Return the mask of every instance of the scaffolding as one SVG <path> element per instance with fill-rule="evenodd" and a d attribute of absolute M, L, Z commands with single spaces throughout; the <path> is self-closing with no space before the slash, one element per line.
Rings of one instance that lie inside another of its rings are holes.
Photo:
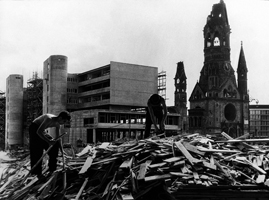
<path fill-rule="evenodd" d="M 158 94 L 161 96 L 165 99 L 166 99 L 166 72 L 164 71 L 160 71 L 162 72 L 158 73 Z"/>
<path fill-rule="evenodd" d="M 26 97 L 26 104 L 27 112 L 25 112 L 27 121 L 27 127 L 29 127 L 30 123 L 37 117 L 41 115 L 42 115 L 43 105 L 43 79 L 38 77 L 38 76 L 37 72 L 34 72 L 32 78 L 28 80 L 27 84 Z"/>
<path fill-rule="evenodd" d="M 5 105 L 6 107 L 6 100 L 5 93 L 0 90 L 0 144 L 1 148 L 4 147 L 5 143 L 5 115 L 6 111 L 4 110 L 6 110 Z"/>

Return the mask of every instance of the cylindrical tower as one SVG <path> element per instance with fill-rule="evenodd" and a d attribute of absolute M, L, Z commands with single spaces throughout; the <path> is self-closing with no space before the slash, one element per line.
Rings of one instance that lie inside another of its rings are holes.
<path fill-rule="evenodd" d="M 23 134 L 22 130 L 23 124 L 23 77 L 22 75 L 14 74 L 15 75 L 10 75 L 6 80 L 6 119 L 5 144 L 5 148 L 7 149 L 15 145 L 22 145 L 23 141 Z"/>
<path fill-rule="evenodd" d="M 58 55 L 51 55 L 45 62 L 44 60 L 43 75 L 43 114 L 48 113 L 54 114 L 57 115 L 62 111 L 66 109 L 67 99 L 67 58 L 66 56 Z M 52 131 L 50 133 L 53 135 Z"/>

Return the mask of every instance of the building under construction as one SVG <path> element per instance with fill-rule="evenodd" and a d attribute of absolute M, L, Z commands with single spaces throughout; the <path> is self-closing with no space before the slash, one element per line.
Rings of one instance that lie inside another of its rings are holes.
<path fill-rule="evenodd" d="M 56 115 L 63 110 L 68 110 L 71 114 L 72 119 L 71 123 L 66 126 L 66 130 L 69 134 L 63 139 L 63 143 L 71 143 L 76 145 L 79 140 L 85 143 L 92 143 L 110 141 L 120 139 L 142 138 L 144 133 L 146 113 L 145 112 L 148 98 L 154 93 L 158 93 L 165 98 L 166 82 L 166 76 L 165 72 L 158 73 L 158 67 L 146 66 L 116 62 L 111 62 L 107 65 L 100 67 L 78 74 L 69 74 L 67 57 L 60 55 L 53 55 L 44 61 L 43 68 L 43 78 L 38 77 L 38 73 L 34 73 L 32 78 L 27 81 L 27 88 L 22 89 L 23 81 L 23 77 L 18 75 L 11 75 L 7 80 L 7 88 L 8 99 L 6 109 L 8 113 L 6 123 L 7 127 L 6 136 L 6 149 L 13 145 L 28 144 L 28 128 L 31 122 L 37 117 L 44 113 L 51 113 Z M 169 134 L 177 133 L 180 129 L 179 125 L 180 117 L 179 113 L 169 113 L 166 120 L 166 132 Z M 17 98 L 18 91 L 23 91 L 23 98 Z M 23 117 L 19 115 L 15 116 L 18 112 L 22 112 L 22 103 L 23 105 Z M 55 130 L 52 128 L 49 133 L 53 135 Z M 12 128 L 15 121 L 16 129 Z"/>

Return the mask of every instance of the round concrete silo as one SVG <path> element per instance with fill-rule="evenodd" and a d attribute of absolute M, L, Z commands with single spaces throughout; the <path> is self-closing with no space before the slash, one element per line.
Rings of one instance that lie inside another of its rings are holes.
<path fill-rule="evenodd" d="M 9 76 L 6 80 L 6 129 L 5 133 L 6 149 L 15 145 L 21 145 L 23 142 L 23 134 L 22 130 L 23 124 L 23 75 L 14 74 Z"/>
<path fill-rule="evenodd" d="M 67 99 L 67 58 L 66 56 L 58 55 L 52 55 L 44 62 L 43 73 L 44 82 L 43 83 L 43 113 L 49 113 L 57 115 L 62 111 L 66 109 Z M 49 133 L 53 134 L 52 132 Z"/>

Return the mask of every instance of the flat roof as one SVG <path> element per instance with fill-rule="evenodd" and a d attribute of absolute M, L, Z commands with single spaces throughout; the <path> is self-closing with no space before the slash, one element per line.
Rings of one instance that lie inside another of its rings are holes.
<path fill-rule="evenodd" d="M 269 103 L 268 105 L 264 104 L 262 105 L 249 105 L 249 109 L 269 109 Z"/>

